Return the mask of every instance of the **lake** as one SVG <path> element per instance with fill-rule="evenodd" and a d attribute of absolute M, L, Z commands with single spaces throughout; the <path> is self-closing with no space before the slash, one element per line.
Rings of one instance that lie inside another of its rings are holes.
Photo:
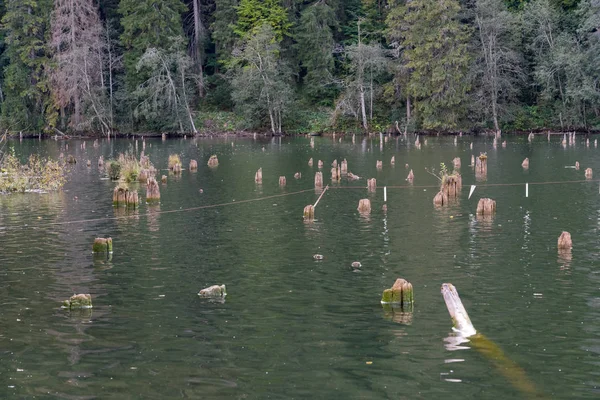
<path fill-rule="evenodd" d="M 596 399 L 600 397 L 600 199 L 599 179 L 585 180 L 584 170 L 589 167 L 600 177 L 600 150 L 579 136 L 575 145 L 561 146 L 562 137 L 507 137 L 507 147 L 492 147 L 492 138 L 430 138 L 417 150 L 413 138 L 393 137 L 381 144 L 380 138 L 318 137 L 312 149 L 309 138 L 242 139 L 231 136 L 213 139 L 146 139 L 146 153 L 168 182 L 161 186 L 161 204 L 147 207 L 144 187 L 140 188 L 142 203 L 134 213 L 112 207 L 113 184 L 96 165 L 100 155 L 107 159 L 126 151 L 141 153 L 142 140 L 101 140 L 98 147 L 83 141 L 25 140 L 8 143 L 23 159 L 33 152 L 56 158 L 62 153 L 75 155 L 78 163 L 69 167 L 67 186 L 60 193 L 0 195 L 0 398 L 121 399 L 205 398 L 210 399 L 434 399 L 532 398 L 515 383 L 514 375 L 528 381 L 543 399 Z M 452 323 L 439 289 L 445 281 L 455 285 L 476 329 L 492 341 L 513 364 L 509 370 L 467 342 L 453 347 Z M 460 157 L 463 187 L 459 200 L 439 209 L 431 203 L 439 183 L 431 173 L 443 162 L 451 168 L 454 157 Z M 332 161 L 345 159 L 359 181 L 331 184 L 317 205 L 315 222 L 303 222 L 302 209 L 318 199 L 313 183 L 318 160 L 324 160 L 323 179 L 329 184 Z M 415 305 L 412 313 L 391 312 L 380 305 L 381 294 L 401 276 L 414 286 Z M 72 313 L 59 306 L 74 293 L 91 293 L 94 309 Z M 199 298 L 198 291 L 213 284 L 226 284 L 228 294 L 224 303 Z M 110 259 L 90 253 L 95 237 L 112 237 L 115 251 Z M 469 161 L 481 152 L 488 152 L 487 180 L 477 181 Z M 474 216 L 479 198 L 496 199 L 497 211 L 492 220 Z M 574 238 L 572 254 L 559 256 L 556 241 L 564 229 Z M 179 178 L 166 172 L 168 155 L 176 153 L 182 158 L 184 170 Z M 370 198 L 373 210 L 367 217 L 356 212 L 361 198 Z M 377 192 L 367 193 L 366 178 L 377 178 Z M 217 154 L 220 166 L 211 169 L 206 164 L 210 155 Z M 190 159 L 198 159 L 198 172 L 186 171 Z M 262 167 L 263 185 L 254 183 L 255 171 Z M 383 212 L 383 186 L 387 186 L 387 212 Z M 405 182 L 409 169 L 414 170 L 414 183 Z M 286 187 L 279 187 L 279 176 L 287 176 Z M 520 166 L 526 156 L 531 162 L 528 170 Z M 358 271 L 350 266 L 356 260 L 363 265 Z M 383 160 L 383 169 L 376 170 L 376 160 Z M 582 169 L 567 168 L 579 161 Z M 469 200 L 470 184 L 477 185 Z"/>

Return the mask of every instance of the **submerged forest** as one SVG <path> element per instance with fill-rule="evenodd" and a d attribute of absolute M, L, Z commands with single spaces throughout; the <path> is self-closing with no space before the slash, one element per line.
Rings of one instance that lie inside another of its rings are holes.
<path fill-rule="evenodd" d="M 107 134 L 149 132 L 205 133 L 263 131 L 277 134 L 337 131 L 454 132 L 458 131 L 567 129 L 592 130 L 600 128 L 600 0 L 389 0 L 1 0 L 0 5 L 0 125 L 1 131 L 54 134 L 58 132 Z"/>

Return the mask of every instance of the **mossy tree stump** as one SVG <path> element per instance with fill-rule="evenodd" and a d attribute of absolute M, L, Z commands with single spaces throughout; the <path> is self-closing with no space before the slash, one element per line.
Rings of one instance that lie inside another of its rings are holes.
<path fill-rule="evenodd" d="M 478 203 L 476 211 L 477 215 L 486 216 L 492 216 L 496 211 L 496 202 L 493 200 L 489 198 L 481 198 Z"/>
<path fill-rule="evenodd" d="M 72 155 L 68 155 L 67 158 L 67 163 L 72 164 L 78 163 L 77 162 L 76 158 Z"/>
<path fill-rule="evenodd" d="M 198 165 L 197 160 L 190 160 L 189 166 L 189 170 L 192 171 L 197 171 L 198 167 Z"/>
<path fill-rule="evenodd" d="M 357 210 L 361 213 L 364 214 L 369 214 L 371 211 L 371 203 L 369 199 L 360 199 Z"/>
<path fill-rule="evenodd" d="M 178 165 L 179 171 L 181 170 L 181 166 L 182 164 L 179 155 L 175 154 L 171 154 L 168 158 L 168 169 L 174 172 L 175 169 Z"/>
<path fill-rule="evenodd" d="M 119 179 L 121 175 L 121 165 L 118 161 L 112 160 L 107 164 L 107 172 L 110 179 L 114 181 Z"/>
<path fill-rule="evenodd" d="M 405 309 L 411 309 L 414 304 L 414 296 L 413 287 L 411 283 L 402 278 L 398 278 L 395 282 L 391 288 L 384 290 L 382 295 L 381 302 L 383 304 L 388 304 L 397 305 Z"/>
<path fill-rule="evenodd" d="M 211 156 L 208 161 L 207 165 L 212 168 L 213 167 L 217 167 L 219 164 L 218 159 L 216 155 L 211 155 Z"/>
<path fill-rule="evenodd" d="M 77 294 L 70 297 L 70 299 L 64 301 L 62 307 L 68 309 L 81 309 L 92 308 L 92 302 L 90 294 Z"/>
<path fill-rule="evenodd" d="M 116 186 L 113 192 L 113 206 L 123 206 L 127 207 L 136 208 L 139 203 L 138 192 L 134 191 L 122 186 Z"/>
<path fill-rule="evenodd" d="M 113 247 L 112 238 L 95 238 L 93 245 L 93 253 L 112 253 L 113 249 Z"/>
<path fill-rule="evenodd" d="M 255 174 L 255 182 L 258 184 L 262 184 L 262 168 L 259 168 Z"/>
<path fill-rule="evenodd" d="M 315 177 L 314 182 L 315 188 L 322 188 L 323 186 L 323 175 L 321 171 L 315 173 Z"/>
<path fill-rule="evenodd" d="M 475 171 L 476 178 L 481 179 L 485 179 L 487 176 L 487 155 L 483 153 L 482 153 L 476 158 Z"/>
<path fill-rule="evenodd" d="M 310 221 L 314 220 L 315 210 L 314 206 L 312 205 L 308 205 L 304 207 L 303 217 L 305 221 Z"/>
<path fill-rule="evenodd" d="M 558 239 L 558 249 L 561 250 L 568 250 L 572 248 L 572 241 L 571 236 L 569 232 L 563 231 Z"/>
<path fill-rule="evenodd" d="M 377 183 L 376 178 L 372 178 L 367 180 L 367 187 L 369 192 L 375 192 L 377 187 Z"/>
<path fill-rule="evenodd" d="M 156 202 L 160 201 L 160 191 L 159 186 L 157 182 L 154 178 L 149 178 L 146 185 L 146 198 L 147 202 Z M 166 176 L 163 175 L 164 180 L 166 183 Z"/>

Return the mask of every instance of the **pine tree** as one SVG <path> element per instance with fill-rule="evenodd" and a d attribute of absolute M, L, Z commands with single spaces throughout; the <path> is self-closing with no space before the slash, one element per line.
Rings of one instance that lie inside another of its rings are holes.
<path fill-rule="evenodd" d="M 12 130 L 39 131 L 44 127 L 47 108 L 50 103 L 48 83 L 46 69 L 49 64 L 48 50 L 46 44 L 52 6 L 52 0 L 9 0 L 5 3 L 6 11 L 2 19 L 2 25 L 5 36 L 5 56 L 8 61 L 8 65 L 4 70 L 4 100 L 2 106 L 1 127 Z"/>
<path fill-rule="evenodd" d="M 241 0 L 237 9 L 238 18 L 234 30 L 236 34 L 243 38 L 254 35 L 259 31 L 263 29 L 263 24 L 268 24 L 272 29 L 275 34 L 275 41 L 281 41 L 284 36 L 288 35 L 291 27 L 286 10 L 281 5 L 279 0 Z"/>
<path fill-rule="evenodd" d="M 212 39 L 214 40 L 217 59 L 222 62 L 229 59 L 232 50 L 238 37 L 234 31 L 237 20 L 237 14 L 236 10 L 238 5 L 238 0 L 216 0 L 215 3 L 214 21 L 211 26 L 212 32 Z"/>
<path fill-rule="evenodd" d="M 467 46 L 469 31 L 458 21 L 459 3 L 454 0 L 414 0 L 404 5 L 395 7 L 387 17 L 388 35 L 391 42 L 397 42 L 403 50 L 401 59 L 409 70 L 409 76 L 405 92 L 415 101 L 415 108 L 424 129 L 450 129 L 456 127 L 465 112 L 466 97 L 469 87 L 466 78 L 470 61 Z"/>

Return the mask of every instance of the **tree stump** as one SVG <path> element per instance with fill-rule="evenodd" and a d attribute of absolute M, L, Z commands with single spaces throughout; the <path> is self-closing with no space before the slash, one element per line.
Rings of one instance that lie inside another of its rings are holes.
<path fill-rule="evenodd" d="M 308 162 L 308 166 L 312 167 L 313 165 L 313 158 L 310 158 Z"/>
<path fill-rule="evenodd" d="M 148 179 L 146 186 L 146 198 L 147 202 L 155 202 L 160 200 L 160 190 L 157 182 L 153 177 Z M 166 176 L 163 175 L 163 182 L 166 182 Z"/>
<path fill-rule="evenodd" d="M 367 180 L 367 187 L 369 192 L 374 192 L 376 191 L 377 183 L 376 178 L 372 178 Z"/>
<path fill-rule="evenodd" d="M 392 156 L 391 161 L 390 159 L 390 164 L 393 165 L 395 165 L 395 156 Z"/>
<path fill-rule="evenodd" d="M 339 182 L 341 178 L 340 167 L 338 166 L 336 167 L 332 167 L 331 172 L 331 178 L 333 182 Z"/>
<path fill-rule="evenodd" d="M 380 169 L 381 171 L 383 164 L 381 160 L 377 160 L 376 163 L 376 167 L 379 171 Z"/>
<path fill-rule="evenodd" d="M 411 283 L 402 278 L 398 278 L 390 289 L 385 289 L 382 294 L 381 303 L 384 304 L 393 304 L 398 305 L 403 308 L 411 308 L 414 303 L 414 296 L 413 287 Z"/>
<path fill-rule="evenodd" d="M 525 158 L 522 163 L 522 168 L 524 169 L 528 169 L 529 167 L 529 159 L 527 158 Z"/>
<path fill-rule="evenodd" d="M 214 285 L 207 288 L 200 290 L 198 294 L 200 297 L 207 298 L 223 298 L 227 295 L 226 290 L 226 286 L 224 285 Z"/>
<path fill-rule="evenodd" d="M 348 164 L 346 159 L 344 159 L 341 163 L 341 173 L 342 175 L 346 175 L 348 172 Z"/>
<path fill-rule="evenodd" d="M 580 169 L 580 165 L 578 161 L 576 161 L 575 165 L 575 169 L 578 170 Z"/>
<path fill-rule="evenodd" d="M 473 154 L 471 157 L 471 162 L 470 166 L 473 167 L 475 167 L 476 163 L 475 165 L 475 159 Z"/>
<path fill-rule="evenodd" d="M 476 159 L 475 172 L 476 178 L 481 179 L 485 179 L 487 176 L 487 155 L 483 153 L 481 153 Z"/>
<path fill-rule="evenodd" d="M 304 220 L 309 221 L 310 221 L 314 220 L 315 210 L 315 209 L 313 205 L 306 205 L 304 209 L 303 216 Z"/>
<path fill-rule="evenodd" d="M 434 205 L 437 206 L 443 206 L 447 205 L 449 201 L 448 196 L 445 192 L 441 191 L 439 191 L 435 196 L 433 200 Z"/>
<path fill-rule="evenodd" d="M 323 164 L 324 165 L 322 160 L 319 160 L 318 163 L 318 168 L 321 169 L 323 168 Z"/>
<path fill-rule="evenodd" d="M 100 156 L 98 160 L 98 168 L 103 168 L 104 166 L 104 160 L 103 156 Z"/>
<path fill-rule="evenodd" d="M 93 245 L 93 253 L 112 253 L 113 251 L 113 247 L 112 238 L 95 238 Z"/>
<path fill-rule="evenodd" d="M 569 232 L 563 231 L 558 239 L 558 249 L 560 250 L 564 250 L 571 249 L 572 247 L 572 241 L 571 236 Z"/>
<path fill-rule="evenodd" d="M 585 175 L 586 179 L 592 179 L 593 175 L 593 173 L 592 168 L 587 168 L 585 171 Z"/>
<path fill-rule="evenodd" d="M 125 187 L 121 186 L 117 186 L 113 191 L 113 206 L 122 206 L 134 208 L 138 206 L 139 202 L 138 195 L 137 191 L 132 191 Z"/>
<path fill-rule="evenodd" d="M 360 179 L 360 177 L 356 175 L 351 172 L 348 172 L 348 174 L 346 176 L 349 181 L 352 181 Z"/>
<path fill-rule="evenodd" d="M 359 212 L 365 214 L 369 214 L 371 211 L 371 204 L 369 199 L 361 199 L 359 202 L 358 208 L 357 208 Z"/>
<path fill-rule="evenodd" d="M 323 186 L 323 176 L 322 172 L 319 171 L 315 173 L 315 178 L 314 180 L 315 188 L 322 188 Z"/>
<path fill-rule="evenodd" d="M 255 182 L 258 184 L 262 184 L 262 168 L 259 168 L 255 174 Z"/>
<path fill-rule="evenodd" d="M 68 155 L 67 158 L 67 163 L 71 164 L 75 164 L 77 162 L 75 157 L 72 155 Z"/>
<path fill-rule="evenodd" d="M 178 154 L 170 154 L 168 158 L 168 168 L 172 171 L 175 167 L 177 165 L 181 166 L 181 160 Z"/>
<path fill-rule="evenodd" d="M 407 175 L 406 181 L 409 181 L 407 182 L 412 183 L 414 180 L 414 174 L 412 168 L 409 172 L 408 177 Z"/>
<path fill-rule="evenodd" d="M 505 148 L 506 148 L 507 143 L 506 140 L 502 142 L 502 147 Z"/>
<path fill-rule="evenodd" d="M 81 309 L 92 308 L 91 294 L 77 294 L 70 297 L 70 299 L 64 301 L 62 307 L 68 309 Z"/>
<path fill-rule="evenodd" d="M 149 156 L 145 156 L 143 150 L 142 153 L 140 156 L 140 164 L 142 168 L 150 168 L 151 164 L 150 161 Z"/>
<path fill-rule="evenodd" d="M 461 167 L 461 159 L 458 157 L 457 157 L 453 159 L 453 164 L 455 169 L 460 169 Z"/>
<path fill-rule="evenodd" d="M 528 136 L 528 141 L 531 143 L 533 141 L 534 137 L 534 133 L 530 133 Z"/>
<path fill-rule="evenodd" d="M 198 164 L 196 160 L 190 160 L 189 166 L 189 170 L 192 171 L 197 171 L 198 167 Z"/>
<path fill-rule="evenodd" d="M 91 166 L 91 161 L 88 159 L 86 163 L 86 166 L 89 167 Z"/>
<path fill-rule="evenodd" d="M 455 173 L 451 175 L 447 175 L 443 176 L 441 187 L 441 191 L 446 195 L 448 199 L 457 198 L 462 188 L 462 177 L 459 173 Z"/>
<path fill-rule="evenodd" d="M 300 173 L 302 172 L 297 172 L 294 174 L 294 178 L 297 179 L 301 179 L 302 174 Z"/>
<path fill-rule="evenodd" d="M 333 161 L 331 166 L 333 167 L 331 168 L 337 168 L 338 164 L 337 159 Z"/>
<path fill-rule="evenodd" d="M 279 179 L 279 186 L 281 187 L 285 187 L 286 185 L 286 177 L 284 176 L 280 176 Z"/>
<path fill-rule="evenodd" d="M 140 174 L 138 176 L 138 181 L 141 183 L 147 183 L 147 181 L 149 177 L 149 170 L 145 169 L 141 169 L 143 170 L 140 170 Z"/>
<path fill-rule="evenodd" d="M 161 137 L 162 141 L 165 141 L 166 139 L 166 134 L 164 133 L 162 133 Z"/>
<path fill-rule="evenodd" d="M 216 155 L 211 155 L 211 156 L 208 161 L 207 165 L 212 168 L 215 167 L 217 167 L 219 164 L 218 159 Z"/>
<path fill-rule="evenodd" d="M 493 200 L 489 198 L 481 198 L 478 203 L 476 213 L 479 215 L 486 216 L 490 216 L 494 214 L 496 210 L 496 202 Z"/>
<path fill-rule="evenodd" d="M 161 178 L 161 183 L 163 184 L 167 184 L 167 177 L 166 175 L 162 175 Z"/>

